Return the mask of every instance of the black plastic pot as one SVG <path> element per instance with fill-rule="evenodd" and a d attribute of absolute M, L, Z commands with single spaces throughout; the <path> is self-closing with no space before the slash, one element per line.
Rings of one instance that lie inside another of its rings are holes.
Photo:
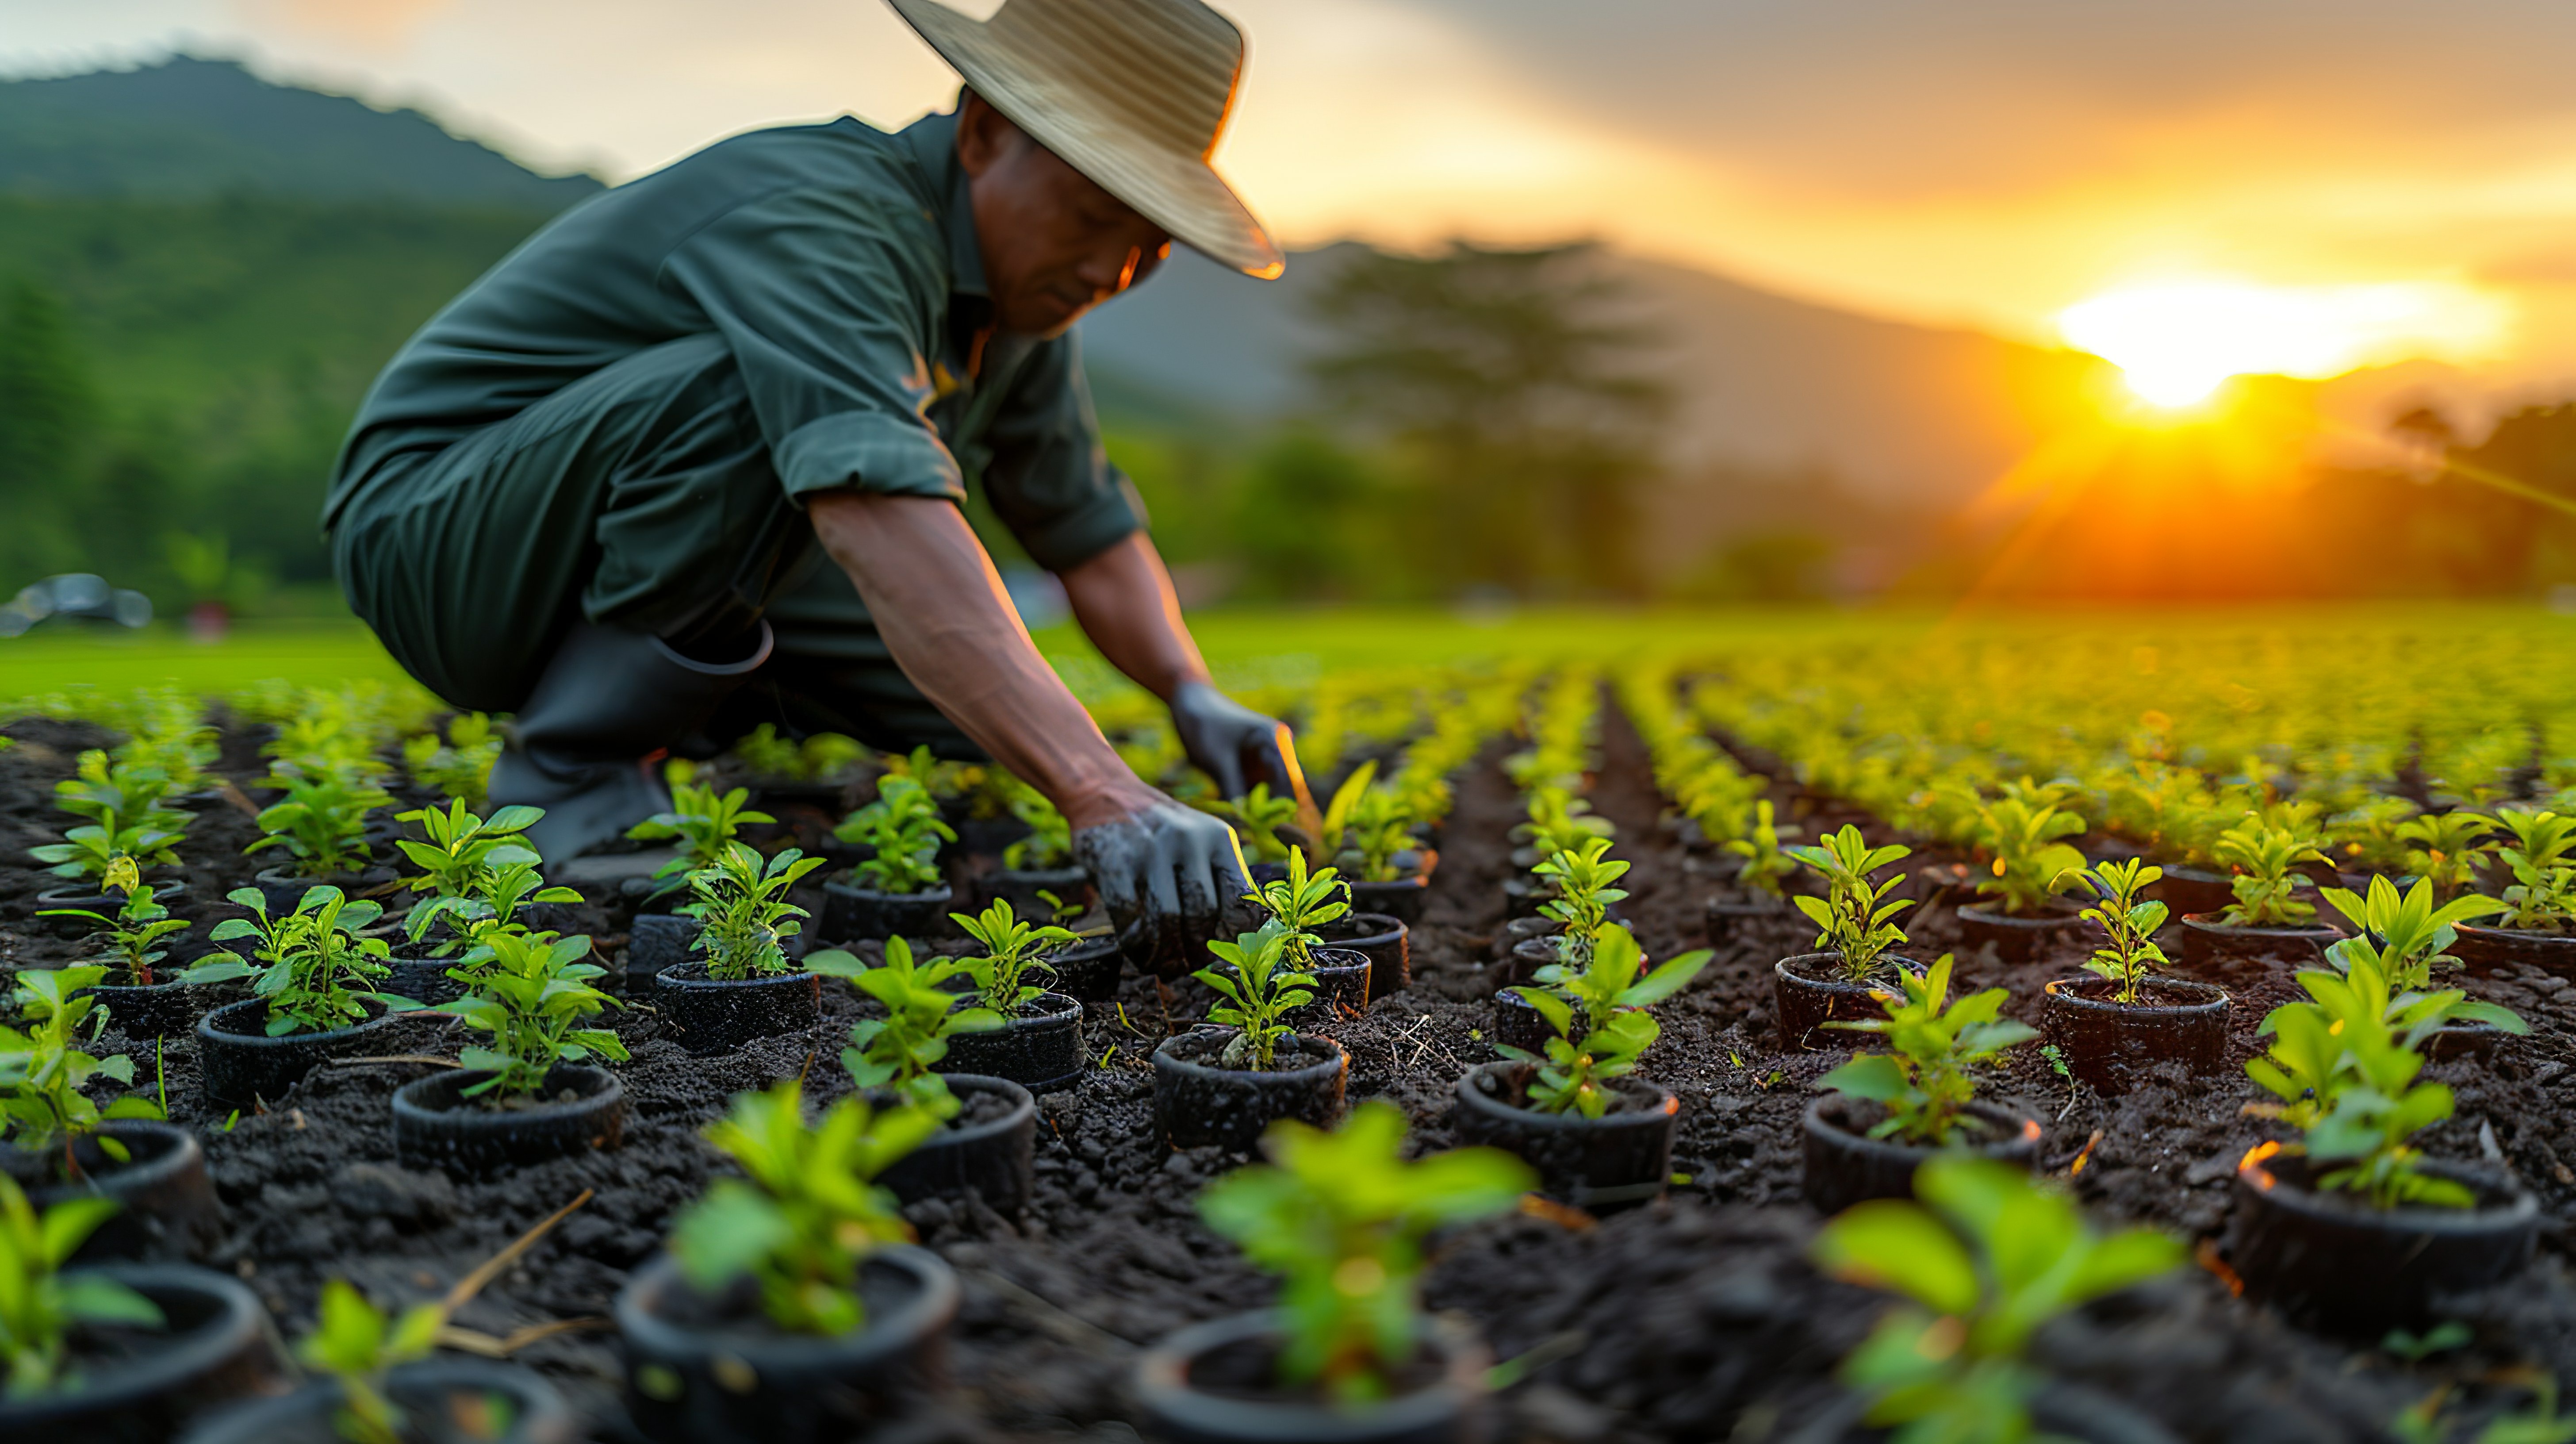
<path fill-rule="evenodd" d="M 1218 1056 L 1235 1033 L 1231 1029 L 1204 1027 L 1165 1039 L 1153 1053 L 1155 1113 L 1158 1126 L 1174 1147 L 1218 1146 L 1246 1154 L 1254 1150 L 1263 1131 L 1275 1120 L 1292 1118 L 1327 1129 L 1340 1117 L 1349 1060 L 1344 1048 L 1330 1040 L 1290 1034 L 1277 1043 L 1276 1069 L 1260 1071 L 1219 1067 Z"/>
<path fill-rule="evenodd" d="M 945 1083 L 963 1106 L 958 1116 L 882 1174 L 879 1181 L 907 1204 L 928 1197 L 961 1197 L 971 1193 L 1006 1218 L 1024 1211 L 1033 1186 L 1036 1103 L 1028 1090 L 1006 1079 L 971 1074 L 946 1074 Z"/>
<path fill-rule="evenodd" d="M 1009 846 L 1028 836 L 1032 830 L 1030 825 L 1014 816 L 975 817 L 954 803 L 942 803 L 943 815 L 957 835 L 954 843 L 942 843 L 938 857 L 943 862 L 953 856 L 1000 858 Z"/>
<path fill-rule="evenodd" d="M 75 1142 L 72 1152 L 84 1175 L 80 1181 L 56 1181 L 61 1151 L 49 1148 L 42 1156 L 10 1148 L 6 1171 L 23 1186 L 37 1210 L 77 1197 L 98 1196 L 116 1201 L 122 1208 L 89 1236 L 75 1257 L 87 1263 L 119 1259 L 182 1260 L 203 1252 L 219 1241 L 223 1215 L 198 1139 L 184 1127 L 156 1120 L 117 1119 L 101 1122 L 94 1135 Z M 123 1146 L 129 1157 L 118 1161 L 97 1140 L 102 1135 Z"/>
<path fill-rule="evenodd" d="M 1523 985 L 1533 982 L 1539 969 L 1559 963 L 1558 934 L 1520 941 L 1512 948 L 1502 979 L 1512 985 Z"/>
<path fill-rule="evenodd" d="M 2561 978 L 2576 979 L 2576 933 L 2547 933 L 2463 923 L 2456 925 L 2457 939 L 2449 951 L 2473 974 L 2483 976 L 2508 963 L 2532 967 Z"/>
<path fill-rule="evenodd" d="M 2462 1059 L 2491 1060 L 2511 1035 L 2489 1023 L 2445 1023 L 2427 1034 L 2418 1048 L 2427 1060 L 2436 1062 Z"/>
<path fill-rule="evenodd" d="M 157 1331 L 113 1329 L 117 1357 L 75 1358 L 85 1374 L 78 1388 L 29 1397 L 0 1396 L 0 1438 L 15 1444 L 166 1444 L 188 1419 L 215 1405 L 257 1394 L 269 1386 L 279 1371 L 266 1311 L 252 1291 L 238 1280 L 202 1269 L 175 1265 L 106 1265 L 97 1271 L 141 1293 L 161 1308 L 167 1327 Z"/>
<path fill-rule="evenodd" d="M 2424 1171 L 2468 1185 L 2481 1201 L 2471 1209 L 2410 1207 L 2382 1211 L 2351 1195 L 2314 1190 L 2315 1165 L 2304 1157 L 2271 1151 L 2268 1145 L 2251 1150 L 2237 1168 L 2228 1241 L 2230 1261 L 2251 1296 L 2267 1301 L 2296 1323 L 2323 1331 L 2376 1340 L 2391 1328 L 2416 1328 L 2449 1313 L 2439 1305 L 2445 1297 L 2494 1285 L 2522 1272 L 2530 1263 L 2540 1219 L 2536 1198 L 2511 1180 L 2440 1162 L 2422 1163 Z"/>
<path fill-rule="evenodd" d="M 1148 1348 L 1138 1360 L 1134 1389 L 1147 1435 L 1168 1444 L 1483 1444 L 1492 1437 L 1487 1402 L 1489 1355 L 1469 1334 L 1435 1325 L 1423 1342 L 1431 1377 L 1422 1385 L 1360 1409 L 1337 1407 L 1320 1398 L 1279 1393 L 1275 1387 L 1275 1362 L 1284 1332 L 1278 1314 L 1266 1311 L 1220 1318 L 1181 1329 Z"/>
<path fill-rule="evenodd" d="M 1409 924 L 1387 913 L 1351 912 L 1323 926 L 1320 933 L 1331 947 L 1363 954 L 1370 959 L 1372 968 L 1366 996 L 1371 999 L 1390 996 L 1410 985 Z"/>
<path fill-rule="evenodd" d="M 2304 966 L 2321 958 L 2324 949 L 2346 936 L 2341 929 L 2325 924 L 2295 927 L 2240 927 L 2220 923 L 2216 911 L 2182 915 L 2182 962 L 2199 967 L 2231 961 L 2246 961 L 2279 956 Z"/>
<path fill-rule="evenodd" d="M 490 1361 L 442 1358 L 398 1367 L 388 1374 L 383 1388 L 388 1399 L 414 1423 L 406 1437 L 428 1441 L 473 1440 L 475 1444 L 572 1444 L 586 1436 L 579 1415 L 549 1382 L 529 1368 Z M 281 1397 L 231 1407 L 206 1419 L 187 1434 L 181 1444 L 342 1444 L 335 1420 L 344 1405 L 344 1392 L 336 1381 L 320 1381 Z M 497 1435 L 466 1435 L 450 1422 L 471 1401 L 492 1401 L 499 1406 L 491 1416 L 506 1422 Z"/>
<path fill-rule="evenodd" d="M 702 961 L 663 970 L 656 978 L 656 1004 L 668 1033 L 693 1055 L 706 1056 L 731 1051 L 755 1039 L 806 1030 L 819 1019 L 820 975 L 799 970 L 733 981 L 711 979 Z"/>
<path fill-rule="evenodd" d="M 1886 1016 L 1875 994 L 1896 989 L 1895 979 L 1886 976 L 1869 983 L 1852 982 L 1840 977 L 1840 954 L 1814 952 L 1781 959 L 1774 966 L 1775 1009 L 1782 1039 L 1792 1049 L 1823 1049 L 1856 1045 L 1860 1035 L 1844 1030 L 1822 1028 L 1828 1021 L 1866 1021 Z M 1880 960 L 1919 974 L 1922 965 L 1891 955 Z"/>
<path fill-rule="evenodd" d="M 1358 1016 L 1366 1010 L 1374 968 L 1367 956 L 1335 948 L 1319 947 L 1312 950 L 1313 999 L 1288 1013 L 1287 1021 L 1297 1028 L 1314 1028 Z M 1231 976 L 1232 964 L 1216 963 L 1210 966 Z M 1213 1000 L 1215 993 L 1202 995 Z"/>
<path fill-rule="evenodd" d="M 54 909 L 82 910 L 112 917 L 124 906 L 125 898 L 95 891 L 86 883 L 41 890 L 30 905 L 34 914 Z M 89 935 L 95 926 L 80 918 L 38 916 L 33 920 L 54 936 L 77 939 Z M 148 877 L 144 880 L 152 887 L 156 904 L 176 910 L 175 905 L 190 897 L 185 879 L 156 880 Z"/>
<path fill-rule="evenodd" d="M 392 972 L 377 985 L 380 991 L 426 1004 L 446 1003 L 462 997 L 466 986 L 448 975 L 447 970 L 457 965 L 458 958 L 422 958 L 397 955 L 386 960 Z"/>
<path fill-rule="evenodd" d="M 1516 991 L 1506 988 L 1493 994 L 1494 1024 L 1493 1042 L 1543 1056 L 1546 1042 L 1554 1035 L 1541 1012 Z"/>
<path fill-rule="evenodd" d="M 1460 1143 L 1495 1146 L 1520 1156 L 1540 1173 L 1545 1192 L 1566 1202 L 1594 1212 L 1636 1204 L 1661 1196 L 1667 1185 L 1680 1102 L 1673 1093 L 1633 1077 L 1614 1079 L 1607 1086 L 1620 1095 L 1623 1105 L 1597 1119 L 1535 1111 L 1525 1106 L 1526 1092 L 1537 1071 L 1531 1065 L 1507 1060 L 1479 1065 L 1458 1080 L 1453 1121 Z"/>
<path fill-rule="evenodd" d="M 253 1110 L 278 1101 L 313 1068 L 328 1059 L 360 1055 L 373 1049 L 377 1036 L 400 1018 L 399 1014 L 383 1013 L 351 1027 L 315 1032 L 297 1032 L 274 1037 L 264 1035 L 267 1001 L 254 998 L 220 1007 L 199 1019 L 194 1030 L 205 1093 L 212 1108 Z"/>
<path fill-rule="evenodd" d="M 1001 869 L 988 873 L 977 882 L 976 891 L 981 907 L 989 907 L 994 900 L 1009 900 L 1017 918 L 1044 923 L 1055 917 L 1055 910 L 1038 895 L 1042 892 L 1051 893 L 1061 902 L 1088 910 L 1092 895 L 1087 873 L 1079 866 L 1054 869 Z"/>
<path fill-rule="evenodd" d="M 1056 990 L 1086 1003 L 1106 1001 L 1114 997 L 1124 966 L 1124 958 L 1115 935 L 1086 939 L 1047 959 L 1056 971 Z"/>
<path fill-rule="evenodd" d="M 2165 902 L 2174 916 L 2219 911 L 2235 902 L 2232 874 L 2176 865 L 2163 866 L 2163 876 L 2144 890 L 2144 898 Z"/>
<path fill-rule="evenodd" d="M 1507 879 L 1504 885 L 1506 916 L 1512 918 L 1539 916 L 1539 908 L 1556 896 L 1554 889 L 1546 880 L 1525 874 Z"/>
<path fill-rule="evenodd" d="M 1354 911 L 1391 917 L 1409 927 L 1420 922 L 1427 895 L 1428 875 L 1417 876 L 1386 882 L 1350 881 L 1351 903 Z"/>
<path fill-rule="evenodd" d="M 1704 927 L 1707 940 L 1712 947 L 1723 948 L 1742 942 L 1758 942 L 1764 929 L 1799 916 L 1794 909 L 1778 898 L 1757 896 L 1749 900 L 1713 898 L 1704 907 Z"/>
<path fill-rule="evenodd" d="M 2155 1067 L 2178 1062 L 2195 1075 L 2221 1071 L 2226 1055 L 2228 994 L 2212 984 L 2157 978 L 2141 982 L 2139 1003 L 2116 1002 L 2116 985 L 2100 977 L 2059 979 L 2046 985 L 2042 1006 L 2042 1027 L 2046 1040 L 2059 1048 L 2077 1079 L 2105 1094 L 2123 1093 Z"/>
<path fill-rule="evenodd" d="M 953 890 L 944 885 L 912 894 L 893 894 L 858 888 L 837 880 L 824 884 L 825 902 L 818 925 L 818 937 L 837 945 L 900 936 L 912 942 L 946 936 L 955 930 L 948 917 L 957 908 Z"/>
<path fill-rule="evenodd" d="M 951 1036 L 937 1071 L 1005 1078 L 1039 1095 L 1072 1087 L 1081 1080 L 1087 1057 L 1082 1033 L 1083 1005 L 1077 998 L 1050 991 L 1030 1003 L 1001 1030 L 982 1033 L 962 1033 Z"/>
<path fill-rule="evenodd" d="M 1490 950 L 1492 958 L 1497 961 L 1509 960 L 1514 949 L 1524 942 L 1553 936 L 1562 929 L 1559 924 L 1543 916 L 1531 915 L 1508 918 L 1501 929 L 1494 936 Z"/>
<path fill-rule="evenodd" d="M 176 980 L 179 967 L 166 960 L 157 970 L 168 979 L 145 987 L 106 981 L 83 990 L 109 1015 L 110 1025 L 130 1038 L 161 1038 L 185 1036 L 203 1014 L 220 1001 L 230 1001 L 242 995 L 233 986 L 196 986 Z M 123 976 L 122 967 L 116 967 L 110 978 Z"/>
<path fill-rule="evenodd" d="M 1804 1171 L 1802 1190 L 1809 1204 L 1828 1217 L 1869 1199 L 1913 1197 L 1913 1177 L 1920 1165 L 1937 1154 L 1937 1149 L 1865 1137 L 1868 1124 L 1855 1104 L 1836 1095 L 1814 1100 L 1803 1113 Z M 1967 1135 L 1975 1153 L 2028 1168 L 2034 1164 L 2042 1134 L 2038 1121 L 1986 1103 L 1971 1103 L 1965 1111 L 1988 1126 L 1983 1133 Z"/>
<path fill-rule="evenodd" d="M 2020 962 L 2029 960 L 2037 950 L 2070 933 L 2084 923 L 2079 914 L 2073 910 L 2028 916 L 2018 916 L 1969 904 L 1955 909 L 1964 945 L 1970 949 L 1991 947 L 1999 961 Z"/>
<path fill-rule="evenodd" d="M 628 978 L 656 978 L 667 970 L 689 964 L 695 957 L 692 949 L 703 924 L 695 917 L 670 913 L 638 913 L 630 926 L 626 971 Z"/>
<path fill-rule="evenodd" d="M 493 1076 L 487 1071 L 447 1070 L 402 1086 L 392 1098 L 397 1159 L 408 1169 L 441 1168 L 467 1178 L 487 1177 L 507 1168 L 601 1148 L 614 1148 L 621 1142 L 627 1102 L 622 1081 L 605 1069 L 560 1063 L 549 1072 L 538 1096 L 550 1100 L 534 1107 L 491 1109 L 462 1091 Z M 571 1102 L 560 1099 L 567 1090 L 576 1095 Z"/>
<path fill-rule="evenodd" d="M 747 1279 L 713 1299 L 697 1292 L 667 1255 L 651 1261 L 628 1282 L 613 1306 L 627 1364 L 626 1408 L 641 1436 L 658 1444 L 827 1444 L 875 1437 L 946 1384 L 946 1333 L 957 1312 L 961 1291 L 951 1268 L 934 1253 L 899 1244 L 868 1256 L 858 1280 L 867 1323 L 851 1335 L 831 1337 L 784 1334 L 769 1328 Z"/>

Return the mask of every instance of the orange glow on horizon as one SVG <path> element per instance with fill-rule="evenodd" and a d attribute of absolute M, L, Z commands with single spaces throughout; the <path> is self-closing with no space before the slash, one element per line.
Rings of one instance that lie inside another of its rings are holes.
<path fill-rule="evenodd" d="M 2057 320 L 2066 342 L 2118 365 L 2131 392 L 2151 405 L 2179 410 L 2203 406 L 2233 377 L 2269 373 L 2316 381 L 2362 367 L 2421 357 L 2466 361 L 2492 353 L 2508 328 L 2505 305 L 2488 293 L 2455 284 L 2415 282 L 2357 286 L 2280 286 L 2233 279 L 2161 281 L 2115 288 L 2065 308 Z"/>

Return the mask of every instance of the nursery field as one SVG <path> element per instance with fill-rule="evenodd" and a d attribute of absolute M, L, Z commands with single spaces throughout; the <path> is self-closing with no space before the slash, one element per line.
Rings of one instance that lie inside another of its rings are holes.
<path fill-rule="evenodd" d="M 377 671 L 279 652 L 277 672 L 79 668 L 69 641 L 1 682 L 0 944 L 20 1021 L 1 1037 L 0 1437 L 720 1440 L 1663 1440 L 2568 1441 L 2558 1381 L 2576 1378 L 2576 1124 L 2576 621 L 2503 608 L 2088 617 L 1257 614 L 1199 628 L 1228 684 L 1291 721 L 1325 817 L 1315 836 L 1280 801 L 1213 797 L 1150 700 L 1104 683 L 1070 637 L 1043 637 L 1140 775 L 1233 821 L 1264 898 L 1230 916 L 1222 949 L 1159 975 L 1120 954 L 1045 802 L 996 771 L 764 733 L 677 771 L 665 882 L 547 880 L 480 793 L 498 739 Z M 999 899 L 1067 935 L 954 923 Z M 64 1221 L 37 1243 L 19 1189 Z"/>

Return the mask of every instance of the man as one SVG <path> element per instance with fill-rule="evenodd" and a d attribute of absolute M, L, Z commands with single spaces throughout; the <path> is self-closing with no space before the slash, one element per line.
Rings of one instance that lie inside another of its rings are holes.
<path fill-rule="evenodd" d="M 981 24 L 929 0 L 890 2 L 967 80 L 957 109 L 888 135 L 853 120 L 740 135 L 583 204 L 548 225 L 427 323 L 378 379 L 346 443 L 323 516 L 347 598 L 411 674 L 457 706 L 517 712 L 514 738 L 492 776 L 492 800 L 547 808 L 531 838 L 550 862 L 596 847 L 668 804 L 653 763 L 687 736 L 733 737 L 760 721 L 1000 762 L 1056 803 L 1133 956 L 1168 968 L 1195 950 L 1247 885 L 1231 831 L 1134 777 L 1034 648 L 959 506 L 971 480 L 1033 559 L 1059 574 L 1078 622 L 1113 665 L 1166 701 L 1188 755 L 1233 796 L 1252 782 L 1299 787 L 1284 727 L 1221 696 L 1186 630 L 1129 484 L 1104 459 L 1070 326 L 1089 308 L 1150 276 L 1175 237 L 1256 277 L 1280 273 L 1279 251 L 1207 162 L 1230 106 L 1242 44 L 1232 25 L 1194 0 L 1013 0 Z"/>

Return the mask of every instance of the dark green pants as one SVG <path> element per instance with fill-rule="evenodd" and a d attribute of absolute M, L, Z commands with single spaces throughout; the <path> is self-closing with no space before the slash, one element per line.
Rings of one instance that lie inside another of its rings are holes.
<path fill-rule="evenodd" d="M 397 457 L 345 509 L 333 534 L 334 562 L 349 602 L 412 677 L 455 706 L 486 711 L 512 711 L 525 700 L 561 638 L 577 618 L 719 647 L 766 617 L 777 636 L 772 659 L 708 727 L 719 744 L 767 720 L 794 732 L 837 731 L 892 751 L 927 743 L 945 756 L 979 755 L 897 668 L 848 578 L 822 554 L 803 510 L 784 495 L 730 352 L 718 337 L 680 339 L 634 355 L 443 449 Z"/>

